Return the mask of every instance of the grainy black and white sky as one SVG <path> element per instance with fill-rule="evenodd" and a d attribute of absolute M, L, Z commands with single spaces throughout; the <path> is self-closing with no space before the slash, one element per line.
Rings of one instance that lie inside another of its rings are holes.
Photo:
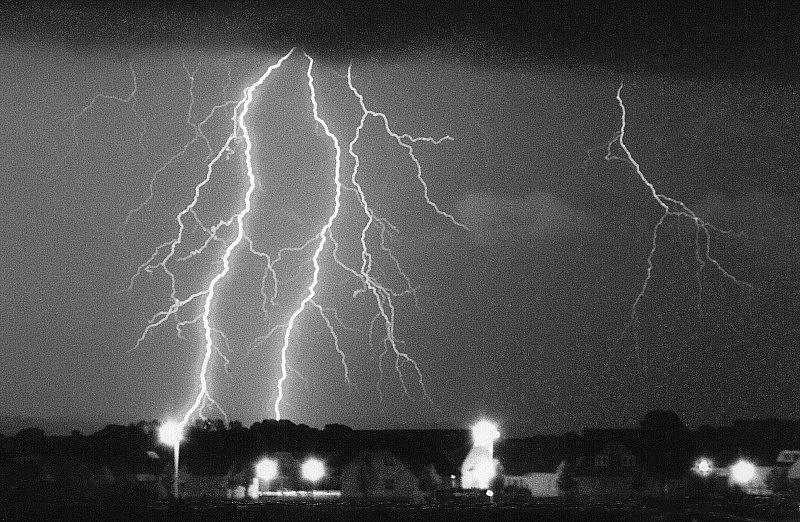
<path fill-rule="evenodd" d="M 799 18 L 787 4 L 767 11 L 755 2 L 660 6 L 649 2 L 623 9 L 588 0 L 543 5 L 424 7 L 407 2 L 380 2 L 367 10 L 278 2 L 240 7 L 205 2 L 178 9 L 31 6 L 4 14 L 0 50 L 0 169 L 3 173 L 0 415 L 67 416 L 118 422 L 182 415 L 195 395 L 202 345 L 197 330 L 179 340 L 171 323 L 129 353 L 150 316 L 167 305 L 167 278 L 155 274 L 120 294 L 138 265 L 175 232 L 174 213 L 187 204 L 204 172 L 200 147 L 158 177 L 155 199 L 123 229 L 124 216 L 147 196 L 149 177 L 188 140 L 189 81 L 181 65 L 200 66 L 195 87 L 194 122 L 221 101 L 234 98 L 294 44 L 314 56 L 322 115 L 344 142 L 351 140 L 360 113 L 343 77 L 352 59 L 354 80 L 372 108 L 385 112 L 400 133 L 455 137 L 453 142 L 418 147 L 433 201 L 471 228 L 468 233 L 425 208 L 412 165 L 373 122 L 364 134 L 365 186 L 378 210 L 399 228 L 391 247 L 419 289 L 419 311 L 408 300 L 398 305 L 398 334 L 421 367 L 435 405 L 405 399 L 388 369 L 382 405 L 375 391 L 377 362 L 365 336 L 372 313 L 343 273 L 323 266 L 322 296 L 356 332 L 341 331 L 357 391 L 349 395 L 336 354 L 318 314 L 301 315 L 289 361 L 309 382 L 290 374 L 283 416 L 312 425 L 336 422 L 359 427 L 460 427 L 487 413 L 512 434 L 555 432 L 591 426 L 629 426 L 653 408 L 673 409 L 690 425 L 726 423 L 737 417 L 798 417 L 798 302 L 800 99 L 794 32 Z M 297 52 L 258 93 L 249 117 L 260 184 L 251 225 L 259 245 L 270 252 L 301 243 L 325 220 L 332 191 L 332 150 L 311 117 L 303 55 Z M 244 253 L 220 290 L 213 317 L 230 338 L 229 371 L 214 358 L 211 391 L 232 417 L 248 422 L 272 416 L 279 344 L 249 345 L 268 328 L 259 308 L 260 270 Z M 640 307 L 640 354 L 629 340 L 614 347 L 645 274 L 647 251 L 659 208 L 629 166 L 604 161 L 602 149 L 621 124 L 615 94 L 621 80 L 628 113 L 626 143 L 657 191 L 682 200 L 714 225 L 743 231 L 741 238 L 715 236 L 710 251 L 729 272 L 755 285 L 750 310 L 742 291 L 710 267 L 703 271 L 702 308 L 698 315 L 692 227 L 669 220 L 658 239 L 651 285 Z M 230 169 L 203 196 L 200 213 L 211 220 L 241 204 L 241 175 Z M 288 268 L 283 302 L 268 319 L 281 323 L 299 300 L 308 265 Z M 129 62 L 139 79 L 136 105 L 99 99 L 71 128 L 72 118 L 99 93 L 125 98 L 133 88 Z M 187 288 L 206 283 L 218 267 L 206 261 L 180 277 Z M 346 214 L 337 234 L 352 240 L 358 218 Z M 222 118 L 207 129 L 218 144 L 230 128 Z"/>

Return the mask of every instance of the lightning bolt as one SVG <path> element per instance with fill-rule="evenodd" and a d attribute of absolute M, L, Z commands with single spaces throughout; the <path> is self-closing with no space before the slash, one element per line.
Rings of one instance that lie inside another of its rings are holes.
<path fill-rule="evenodd" d="M 327 137 L 331 139 L 336 150 L 334 179 L 336 186 L 333 210 L 328 219 L 321 229 L 318 235 L 319 243 L 313 254 L 312 261 L 314 267 L 312 281 L 305 296 L 298 307 L 289 318 L 284 334 L 280 363 L 281 375 L 277 384 L 278 393 L 274 405 L 275 418 L 280 421 L 280 403 L 284 395 L 283 385 L 287 377 L 287 354 L 290 338 L 297 318 L 309 303 L 313 302 L 319 280 L 320 268 L 319 257 L 325 247 L 329 231 L 338 215 L 341 204 L 342 185 L 340 180 L 341 158 L 341 149 L 338 138 L 331 132 L 327 123 L 320 116 L 312 72 L 314 62 L 310 55 L 303 53 L 308 60 L 307 76 L 313 110 L 313 116 L 316 122 L 321 125 Z M 334 336 L 337 351 L 341 354 L 341 359 L 345 369 L 345 378 L 349 384 L 349 374 L 344 353 L 338 348 L 338 337 Z M 333 333 L 332 328 L 326 318 L 327 325 Z"/>
<path fill-rule="evenodd" d="M 628 320 L 617 341 L 621 343 L 630 336 L 635 342 L 640 369 L 642 364 L 637 327 L 639 316 L 639 307 L 648 289 L 654 269 L 653 259 L 657 249 L 658 235 L 661 228 L 669 217 L 677 218 L 678 222 L 686 221 L 694 227 L 694 256 L 698 266 L 695 273 L 698 289 L 696 304 L 696 310 L 700 314 L 703 288 L 701 276 L 704 269 L 710 265 L 737 287 L 744 292 L 749 310 L 751 305 L 753 288 L 752 284 L 733 275 L 710 253 L 711 242 L 713 233 L 738 237 L 742 233 L 731 230 L 720 229 L 700 217 L 682 201 L 659 193 L 643 172 L 640 165 L 634 158 L 624 140 L 626 128 L 626 107 L 622 98 L 623 83 L 621 83 L 616 92 L 616 100 L 621 112 L 621 125 L 607 145 L 604 160 L 609 161 L 620 161 L 631 166 L 641 181 L 647 187 L 652 199 L 661 207 L 662 212 L 652 231 L 649 251 L 646 260 L 647 266 L 644 279 L 630 308 Z M 621 156 L 613 151 L 615 143 L 622 152 Z"/>
<path fill-rule="evenodd" d="M 348 67 L 347 78 L 348 86 L 359 101 L 362 113 L 353 138 L 348 145 L 348 152 L 353 161 L 348 185 L 341 175 L 342 151 L 339 140 L 319 114 L 313 75 L 313 59 L 306 54 L 308 60 L 307 79 L 312 102 L 314 118 L 334 144 L 336 155 L 334 179 L 337 188 L 333 211 L 315 239 L 319 242 L 312 258 L 314 268 L 312 281 L 303 300 L 285 324 L 274 327 L 265 337 L 273 335 L 276 329 L 284 328 L 283 344 L 281 348 L 281 375 L 278 381 L 276 398 L 273 407 L 276 420 L 281 418 L 280 406 L 284 396 L 284 384 L 289 375 L 287 360 L 291 335 L 299 315 L 310 305 L 318 310 L 330 333 L 343 367 L 345 381 L 352 391 L 346 357 L 339 344 L 339 338 L 327 313 L 332 313 L 341 325 L 336 309 L 325 309 L 314 300 L 320 273 L 320 257 L 328 241 L 333 245 L 332 254 L 335 264 L 361 282 L 361 288 L 354 292 L 354 298 L 362 293 L 372 293 L 378 310 L 370 325 L 369 343 L 371 347 L 375 322 L 382 319 L 385 334 L 383 340 L 384 349 L 378 357 L 379 378 L 376 387 L 381 403 L 383 399 L 382 383 L 384 379 L 383 361 L 390 352 L 394 355 L 394 368 L 405 396 L 411 398 L 402 368 L 407 365 L 413 369 L 423 398 L 431 402 L 419 364 L 408 354 L 398 348 L 404 342 L 395 335 L 395 299 L 411 294 L 418 307 L 416 289 L 388 244 L 388 235 L 397 233 L 397 228 L 387 219 L 377 216 L 368 202 L 366 194 L 358 180 L 360 158 L 354 150 L 368 118 L 372 117 L 381 119 L 386 133 L 405 149 L 416 170 L 416 177 L 421 186 L 424 200 L 434 211 L 462 229 L 468 229 L 450 214 L 442 210 L 431 200 L 420 162 L 416 156 L 413 145 L 420 142 L 435 144 L 454 140 L 449 136 L 439 138 L 417 137 L 392 131 L 386 114 L 368 109 L 363 96 L 353 84 L 352 63 Z M 338 255 L 340 245 L 331 231 L 341 209 L 343 191 L 354 193 L 367 221 L 360 234 L 362 265 L 358 268 L 350 267 Z M 374 257 L 368 246 L 368 236 L 375 227 L 378 231 L 380 250 L 391 260 L 396 272 L 401 276 L 407 287 L 399 291 L 381 283 L 373 271 L 375 266 Z M 274 271 L 274 263 L 269 263 L 268 269 L 275 284 L 270 300 L 273 305 L 277 290 L 277 277 Z M 264 282 L 267 272 L 262 282 L 262 295 L 265 305 L 268 297 Z M 309 246 L 307 241 L 299 250 Z"/>
<path fill-rule="evenodd" d="M 245 121 L 255 90 L 263 84 L 273 71 L 281 67 L 293 52 L 293 48 L 274 64 L 270 66 L 258 80 L 244 90 L 244 96 L 236 106 L 234 110 L 234 119 L 236 123 L 233 131 L 224 145 L 209 164 L 206 178 L 197 185 L 195 191 L 195 197 L 188 207 L 181 212 L 185 213 L 196 206 L 200 189 L 209 181 L 214 164 L 230 149 L 231 143 L 238 138 L 237 129 L 241 131 L 241 138 L 245 143 L 244 152 L 247 178 L 249 183 L 244 196 L 244 208 L 236 215 L 237 231 L 235 239 L 228 245 L 222 257 L 223 268 L 211 281 L 205 294 L 205 302 L 202 317 L 205 334 L 205 352 L 200 372 L 200 378 L 201 388 L 196 397 L 194 402 L 184 415 L 183 424 L 185 425 L 194 413 L 200 408 L 205 398 L 213 401 L 209 395 L 206 374 L 213 351 L 213 345 L 212 328 L 210 322 L 210 311 L 217 283 L 225 277 L 230 269 L 230 257 L 233 251 L 237 247 L 244 237 L 244 219 L 249 214 L 251 207 L 251 197 L 256 184 L 252 163 L 252 143 Z M 182 220 L 179 216 L 178 221 L 181 227 L 179 237 L 183 230 Z"/>
<path fill-rule="evenodd" d="M 181 58 L 182 67 L 189 81 L 188 95 L 189 99 L 187 114 L 185 124 L 193 130 L 193 135 L 183 146 L 180 150 L 176 152 L 154 171 L 149 182 L 149 193 L 141 203 L 129 211 L 122 225 L 122 230 L 129 225 L 131 219 L 145 207 L 155 197 L 155 186 L 157 179 L 177 161 L 189 152 L 196 143 L 202 142 L 207 152 L 205 161 L 209 161 L 214 153 L 209 140 L 203 129 L 220 110 L 227 110 L 232 106 L 236 105 L 237 101 L 228 101 L 214 106 L 200 122 L 194 123 L 195 84 L 200 65 L 191 70 L 187 66 L 185 58 Z M 230 69 L 228 69 L 228 81 L 222 91 L 223 95 L 231 82 Z M 204 226 L 192 208 L 191 212 L 199 225 Z M 208 233 L 209 229 L 203 229 Z"/>
<path fill-rule="evenodd" d="M 94 98 L 70 119 L 70 126 L 73 138 L 73 143 L 67 153 L 61 158 L 65 163 L 77 147 L 78 139 L 77 125 L 80 119 L 88 114 L 91 110 L 95 109 L 98 102 L 102 100 L 116 102 L 130 107 L 131 112 L 135 115 L 140 126 L 140 130 L 138 136 L 138 141 L 140 149 L 144 149 L 143 140 L 148 127 L 139 114 L 136 105 L 138 101 L 137 97 L 138 89 L 138 78 L 132 61 L 128 61 L 128 67 L 132 80 L 132 91 L 124 98 L 119 96 L 106 94 L 98 94 L 93 97 Z"/>
<path fill-rule="evenodd" d="M 253 145 L 246 120 L 256 92 L 295 51 L 294 47 L 266 69 L 258 79 L 243 90 L 240 99 L 220 101 L 204 114 L 197 114 L 196 86 L 201 65 L 190 66 L 184 57 L 180 60 L 187 84 L 186 140 L 151 172 L 145 196 L 127 214 L 120 229 L 125 230 L 134 218 L 154 199 L 160 179 L 177 166 L 179 161 L 200 147 L 203 157 L 205 175 L 195 184 L 191 201 L 174 216 L 176 231 L 173 237 L 158 245 L 133 273 L 123 291 L 132 291 L 141 277 L 161 274 L 169 279 L 168 304 L 150 317 L 130 351 L 139 349 L 156 329 L 168 322 L 174 322 L 178 339 L 186 340 L 187 328 L 202 326 L 204 351 L 198 374 L 199 389 L 179 424 L 182 429 L 196 415 L 203 419 L 206 406 L 214 406 L 227 419 L 226 413 L 210 394 L 208 378 L 212 359 L 216 354 L 228 371 L 231 344 L 225 332 L 213 325 L 211 315 L 218 288 L 232 269 L 234 253 L 241 249 L 264 263 L 260 289 L 262 313 L 268 332 L 252 341 L 251 348 L 259 346 L 279 332 L 283 333 L 280 348 L 280 375 L 273 407 L 276 419 L 281 419 L 281 404 L 285 396 L 284 386 L 290 374 L 295 374 L 308 388 L 311 384 L 289 361 L 290 346 L 300 315 L 308 309 L 314 310 L 323 320 L 342 365 L 344 382 L 353 390 L 347 356 L 341 345 L 340 331 L 362 332 L 344 322 L 337 309 L 319 301 L 318 292 L 323 276 L 323 255 L 326 251 L 336 266 L 359 282 L 352 298 L 371 295 L 376 311 L 369 324 L 368 342 L 371 349 L 380 328 L 384 331 L 377 363 L 380 375 L 375 386 L 382 402 L 385 360 L 391 358 L 404 395 L 411 400 L 412 392 L 405 375 L 410 371 L 422 397 L 432 403 L 419 364 L 402 348 L 405 343 L 396 333 L 396 306 L 401 299 L 411 299 L 418 309 L 417 287 L 403 269 L 391 243 L 400 231 L 385 217 L 378 215 L 362 185 L 362 160 L 357 151 L 364 130 L 370 119 L 377 120 L 385 133 L 405 152 L 415 171 L 422 198 L 435 214 L 464 230 L 469 229 L 432 200 L 415 147 L 421 144 L 437 145 L 454 140 L 451 136 L 419 137 L 394 131 L 386 114 L 370 109 L 354 83 L 351 63 L 347 70 L 347 86 L 358 102 L 361 114 L 350 142 L 341 141 L 320 114 L 314 75 L 315 61 L 310 55 L 303 53 L 308 65 L 305 72 L 314 121 L 335 149 L 333 180 L 335 188 L 331 212 L 318 232 L 301 244 L 282 248 L 272 255 L 258 250 L 247 232 L 247 220 L 252 211 L 254 190 L 261 184 L 254 174 L 252 153 Z M 238 211 L 213 223 L 205 223 L 197 211 L 202 194 L 208 191 L 220 165 L 243 153 L 246 187 Z M 285 321 L 274 325 L 273 319 L 283 281 L 278 274 L 289 263 L 301 264 L 310 263 L 313 268 L 310 282 L 303 292 L 301 301 Z M 348 195 L 363 215 L 364 224 L 359 233 L 360 265 L 349 266 L 340 254 L 342 243 L 334 235 L 333 230 Z M 134 87 L 126 97 L 99 93 L 71 119 L 71 128 L 75 143 L 64 158 L 69 157 L 77 145 L 77 125 L 102 99 L 127 105 L 140 124 L 139 143 L 141 151 L 147 126 L 137 110 L 139 84 L 133 64 L 128 63 Z M 209 281 L 198 288 L 183 289 L 176 268 L 207 253 L 212 245 L 220 247 L 222 254 L 211 263 L 215 269 Z M 215 148 L 205 131 L 222 112 L 233 124 L 221 146 Z M 347 159 L 353 167 L 343 175 L 344 146 L 347 142 Z M 221 92 L 223 97 L 232 83 L 231 71 L 228 67 L 226 83 Z"/>
<path fill-rule="evenodd" d="M 243 90 L 243 96 L 235 105 L 232 118 L 233 128 L 224 144 L 208 162 L 205 177 L 195 186 L 193 200 L 175 216 L 178 229 L 177 236 L 159 245 L 147 260 L 140 265 L 130 280 L 128 289 L 132 289 L 136 279 L 144 272 L 151 274 L 158 270 L 163 271 L 171 280 L 170 306 L 154 314 L 135 344 L 134 349 L 138 348 L 150 332 L 177 314 L 191 303 L 203 299 L 202 313 L 191 320 L 176 322 L 179 338 L 182 334 L 182 328 L 190 324 L 202 322 L 205 340 L 205 350 L 199 374 L 200 388 L 192 404 L 184 416 L 180 427 L 184 427 L 195 413 L 201 414 L 207 402 L 213 404 L 225 415 L 222 409 L 211 396 L 208 389 L 207 374 L 210 361 L 214 353 L 222 354 L 215 348 L 214 335 L 219 336 L 227 346 L 227 338 L 222 332 L 211 325 L 211 310 L 217 286 L 230 271 L 232 254 L 245 237 L 245 220 L 251 209 L 251 199 L 256 183 L 252 162 L 252 143 L 245 119 L 253 100 L 254 92 L 287 60 L 294 50 L 292 49 L 271 66 L 252 84 Z M 223 158 L 227 159 L 235 152 L 233 148 L 244 141 L 245 171 L 248 183 L 244 196 L 242 209 L 228 219 L 209 227 L 204 226 L 195 211 L 202 190 L 210 182 L 216 164 Z M 222 268 L 212 278 L 205 289 L 192 293 L 185 297 L 178 297 L 179 293 L 170 263 L 184 261 L 202 252 L 213 239 L 227 244 L 220 261 Z M 210 150 L 210 144 L 202 130 L 203 124 L 209 120 L 216 110 L 226 107 L 228 103 L 214 107 L 208 116 L 198 124 L 192 124 L 193 90 L 196 69 L 191 73 L 184 62 L 184 68 L 190 80 L 190 102 L 187 124 L 194 129 L 195 135 L 184 147 L 155 172 L 150 182 L 150 196 L 128 215 L 126 222 L 152 198 L 156 176 L 162 172 L 176 159 L 187 152 L 192 144 L 201 139 Z M 208 235 L 202 247 L 194 249 L 184 256 L 176 256 L 177 248 L 182 245 L 186 229 L 185 217 L 189 213 Z M 217 236 L 217 230 L 235 225 L 236 234 L 232 241 L 225 242 Z M 228 359 L 223 356 L 227 369 Z"/>

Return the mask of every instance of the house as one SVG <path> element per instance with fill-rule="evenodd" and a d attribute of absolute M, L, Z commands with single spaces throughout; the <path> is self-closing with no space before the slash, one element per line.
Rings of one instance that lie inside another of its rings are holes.
<path fill-rule="evenodd" d="M 247 469 L 235 474 L 235 466 L 227 466 L 223 463 L 212 463 L 206 462 L 201 465 L 187 461 L 187 465 L 180 465 L 178 478 L 179 488 L 179 497 L 184 498 L 202 498 L 209 499 L 236 498 L 236 491 L 239 486 L 243 488 L 252 475 Z M 158 488 L 159 496 L 163 498 L 172 498 L 172 485 L 174 478 L 174 468 L 171 461 L 164 466 L 158 480 Z"/>
<path fill-rule="evenodd" d="M 625 497 L 637 494 L 644 486 L 638 483 L 641 456 L 639 452 L 640 433 L 635 429 L 614 429 L 596 428 L 598 429 L 584 429 L 579 458 L 577 458 L 574 474 L 578 484 L 578 493 L 583 496 L 594 497 Z"/>
<path fill-rule="evenodd" d="M 788 494 L 794 497 L 800 497 L 800 450 L 781 450 L 778 455 L 773 466 L 763 479 L 765 487 L 769 488 L 769 493 L 774 493 L 783 495 Z"/>
<path fill-rule="evenodd" d="M 639 435 L 638 430 L 628 429 L 585 429 L 583 438 L 584 444 L 578 468 L 581 474 L 589 476 L 630 476 L 638 470 L 640 458 L 637 453 Z"/>
<path fill-rule="evenodd" d="M 569 485 L 561 480 L 566 476 L 567 471 L 577 455 L 576 437 L 544 436 L 540 435 L 521 439 L 508 439 L 499 444 L 496 453 L 503 471 L 503 485 L 507 488 L 527 489 L 533 497 L 555 497 L 567 493 L 560 488 Z"/>
<path fill-rule="evenodd" d="M 386 451 L 362 451 L 349 463 L 340 472 L 341 495 L 345 498 L 380 499 L 416 499 L 422 496 L 416 477 L 406 465 L 399 461 L 393 453 Z"/>
<path fill-rule="evenodd" d="M 564 473 L 566 462 L 562 461 L 554 472 L 550 473 L 544 472 L 531 472 L 521 475 L 504 475 L 503 480 L 504 487 L 511 487 L 528 490 L 533 497 L 559 497 L 562 493 L 559 484 L 560 480 Z"/>

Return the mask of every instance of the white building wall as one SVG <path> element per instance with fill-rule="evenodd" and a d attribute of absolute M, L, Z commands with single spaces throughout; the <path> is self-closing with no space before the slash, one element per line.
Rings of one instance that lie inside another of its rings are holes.
<path fill-rule="evenodd" d="M 473 446 L 461 466 L 461 485 L 463 489 L 472 489 L 470 488 L 484 489 L 488 488 L 491 481 L 497 468 L 497 462 L 493 457 L 492 447 L 480 446 Z"/>
<path fill-rule="evenodd" d="M 520 476 L 504 476 L 504 486 L 511 486 L 528 489 L 533 497 L 555 497 L 559 496 L 558 479 L 558 473 L 530 473 Z"/>

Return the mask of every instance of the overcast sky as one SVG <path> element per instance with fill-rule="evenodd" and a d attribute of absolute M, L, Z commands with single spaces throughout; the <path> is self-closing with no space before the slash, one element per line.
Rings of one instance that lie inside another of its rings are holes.
<path fill-rule="evenodd" d="M 344 327 L 336 327 L 355 389 L 345 386 L 339 357 L 317 311 L 302 314 L 289 350 L 290 373 L 282 409 L 286 418 L 316 426 L 337 422 L 359 427 L 462 427 L 481 415 L 494 417 L 510 434 L 547 433 L 592 426 L 631 426 L 653 408 L 673 409 L 690 425 L 727 423 L 735 417 L 797 417 L 798 272 L 800 105 L 794 67 L 762 45 L 777 14 L 763 15 L 748 33 L 747 14 L 730 7 L 720 22 L 703 27 L 717 12 L 673 15 L 685 25 L 668 42 L 633 52 L 624 45 L 650 41 L 640 29 L 621 32 L 620 40 L 608 43 L 609 19 L 589 2 L 577 8 L 578 32 L 569 23 L 529 42 L 519 27 L 501 31 L 505 13 L 493 12 L 491 22 L 463 14 L 441 42 L 432 31 L 403 38 L 414 16 L 398 26 L 398 47 L 380 46 L 368 30 L 333 44 L 286 30 L 254 47 L 252 38 L 215 40 L 187 22 L 182 36 L 154 39 L 90 34 L 103 13 L 77 14 L 77 35 L 45 24 L 45 38 L 8 32 L 0 51 L 4 79 L 0 87 L 0 167 L 3 173 L 3 259 L 0 415 L 74 416 L 121 422 L 183 415 L 197 392 L 203 332 L 189 325 L 182 341 L 169 321 L 131 351 L 151 316 L 169 304 L 169 280 L 161 273 L 139 278 L 131 291 L 119 293 L 154 249 L 177 233 L 174 215 L 191 201 L 208 152 L 197 144 L 156 178 L 154 198 L 123 227 L 126 215 L 146 198 L 151 176 L 190 139 L 188 68 L 196 71 L 191 122 L 201 121 L 215 104 L 240 98 L 242 91 L 296 43 L 313 54 L 321 114 L 343 144 L 352 140 L 361 112 L 344 76 L 351 58 L 354 82 L 371 109 L 385 112 L 397 132 L 455 139 L 416 147 L 433 201 L 469 228 L 466 232 L 426 207 L 414 166 L 376 121 L 370 119 L 359 143 L 364 187 L 376 211 L 398 227 L 390 246 L 418 290 L 419 310 L 409 298 L 397 300 L 397 334 L 420 367 L 434 406 L 426 403 L 408 370 L 411 400 L 404 397 L 390 360 L 386 362 L 382 404 L 377 393 L 377 348 L 366 341 L 374 307 L 349 275 L 334 266 L 328 248 L 321 258 L 320 304 L 337 309 Z M 257 246 L 270 254 L 312 238 L 332 210 L 334 156 L 330 141 L 313 120 L 305 71 L 308 63 L 299 50 L 257 92 L 248 118 L 258 183 L 247 231 Z M 212 358 L 211 392 L 231 417 L 247 422 L 272 417 L 281 336 L 255 346 L 252 341 L 289 317 L 310 281 L 309 251 L 286 258 L 277 303 L 263 315 L 260 294 L 263 265 L 239 248 L 213 307 L 214 325 L 229 336 L 227 371 L 220 356 Z M 616 344 L 645 276 L 651 233 L 661 210 L 630 166 L 604 160 L 605 146 L 621 126 L 621 113 L 615 97 L 620 83 L 627 112 L 626 145 L 658 192 L 681 200 L 718 228 L 742 231 L 739 237 L 713 235 L 709 252 L 733 275 L 754 285 L 752 298 L 710 265 L 703 270 L 700 310 L 692 222 L 668 218 L 658 238 L 650 286 L 639 308 L 639 350 L 630 338 Z M 199 200 L 198 212 L 208 225 L 241 207 L 244 182 L 240 153 L 217 173 Z M 351 193 L 345 193 L 341 219 L 333 228 L 344 258 L 356 264 L 362 219 Z M 181 292 L 198 291 L 219 271 L 219 247 L 179 269 Z M 223 113 L 205 126 L 215 153 L 231 129 Z M 386 255 L 380 260 L 384 280 L 400 288 L 402 282 Z M 124 102 L 133 89 L 132 67 L 138 83 L 136 103 Z M 295 20 L 313 6 L 281 13 Z M 98 93 L 120 99 L 101 98 L 81 113 Z M 670 19 L 649 22 L 662 30 Z M 161 13 L 175 25 L 179 15 Z M 229 17 L 244 28 L 247 18 Z M 743 41 L 730 43 L 738 28 Z"/>

